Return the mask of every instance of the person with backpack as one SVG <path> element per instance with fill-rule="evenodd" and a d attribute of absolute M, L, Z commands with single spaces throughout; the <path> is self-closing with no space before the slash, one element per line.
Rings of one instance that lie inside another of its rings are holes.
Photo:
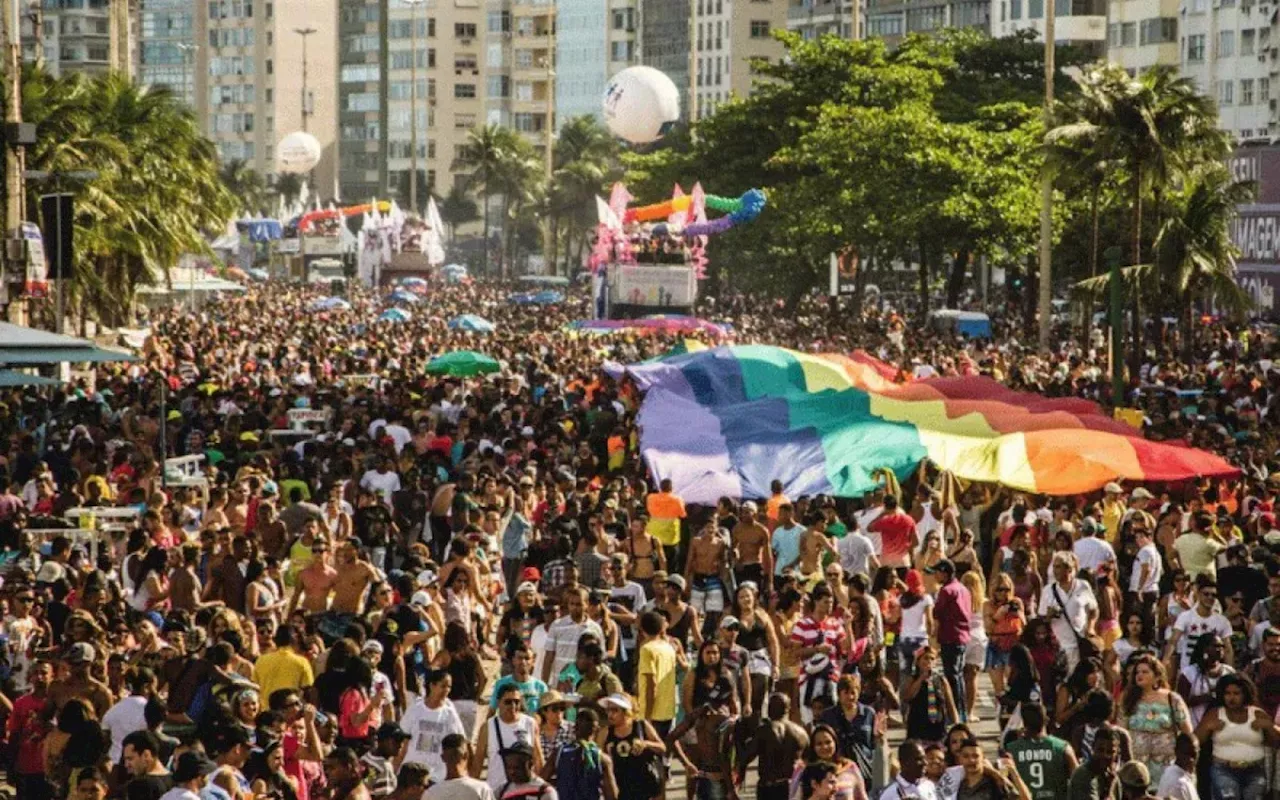
<path fill-rule="evenodd" d="M 500 773 L 503 777 L 495 794 L 497 800 L 558 800 L 557 790 L 533 771 L 538 754 L 534 746 L 525 741 L 514 741 L 499 751 L 502 767 Z M 490 769 L 490 776 L 495 771 Z M 490 785 L 494 785 L 491 777 Z"/>
<path fill-rule="evenodd" d="M 559 747 L 555 753 L 549 755 L 542 774 L 543 778 L 554 783 L 557 794 L 561 800 L 616 800 L 619 793 L 610 756 L 603 752 L 595 740 L 600 725 L 598 713 L 592 708 L 582 708 L 578 713 L 574 728 L 575 741 Z"/>

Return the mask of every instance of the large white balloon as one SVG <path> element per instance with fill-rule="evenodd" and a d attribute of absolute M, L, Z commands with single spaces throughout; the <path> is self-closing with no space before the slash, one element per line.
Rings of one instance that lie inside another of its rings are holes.
<path fill-rule="evenodd" d="M 306 173 L 313 169 L 321 158 L 322 148 L 318 140 L 309 133 L 299 131 L 289 134 L 280 141 L 277 147 L 276 160 L 277 171 L 288 173 Z"/>
<path fill-rule="evenodd" d="M 668 76 L 656 69 L 646 66 L 633 66 L 620 71 L 610 81 L 603 97 L 603 111 L 605 122 L 612 133 L 622 139 L 635 144 L 651 143 L 663 137 L 679 118 L 680 108 L 680 95 L 675 85 Z"/>

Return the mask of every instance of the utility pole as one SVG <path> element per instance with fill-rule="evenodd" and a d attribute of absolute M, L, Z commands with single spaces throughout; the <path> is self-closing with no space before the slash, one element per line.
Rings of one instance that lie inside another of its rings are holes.
<path fill-rule="evenodd" d="M 302 128 L 303 133 L 308 130 L 308 119 L 309 115 L 308 106 L 309 97 L 308 92 L 307 38 L 318 31 L 314 28 L 295 28 L 293 32 L 302 37 L 302 86 L 300 111 Z"/>
<path fill-rule="evenodd" d="M 38 0 L 30 4 L 28 16 L 32 22 L 33 37 L 35 43 L 34 56 L 34 63 L 38 69 L 44 69 L 45 63 L 44 54 L 43 3 Z"/>
<path fill-rule="evenodd" d="M 698 23 L 694 0 L 689 0 L 689 27 L 688 31 L 689 41 L 689 106 L 687 118 L 691 126 L 698 120 L 698 97 L 697 93 L 698 65 L 698 54 L 699 48 L 697 42 Z"/>
<path fill-rule="evenodd" d="M 12 144 L 18 140 L 18 127 L 22 121 L 21 106 L 21 72 L 20 7 L 22 0 L 0 0 L 0 23 L 3 27 L 4 58 L 3 69 L 3 84 L 5 100 L 4 139 L 11 144 L 4 147 L 6 200 L 5 204 L 4 227 L 0 232 L 0 242 L 17 233 L 23 220 L 23 197 L 24 149 L 21 144 Z"/>
<path fill-rule="evenodd" d="M 409 203 L 412 213 L 419 214 L 418 193 L 418 153 L 419 147 L 417 117 L 417 98 L 416 89 L 418 80 L 417 59 L 419 50 L 418 41 L 418 8 L 425 4 L 426 0 L 401 0 L 411 7 L 411 85 L 410 108 L 411 166 L 410 172 Z"/>
<path fill-rule="evenodd" d="M 1117 408 L 1123 407 L 1125 402 L 1124 381 L 1125 360 L 1123 356 L 1123 298 L 1121 270 L 1121 247 L 1111 246 L 1103 254 L 1109 266 L 1109 315 L 1111 342 L 1112 405 Z"/>
<path fill-rule="evenodd" d="M 1047 161 L 1042 169 L 1041 186 L 1042 201 L 1040 223 L 1039 274 L 1039 295 L 1038 312 L 1039 316 L 1038 345 L 1041 353 L 1048 353 L 1050 348 L 1052 294 L 1051 266 L 1052 254 L 1052 219 L 1053 187 L 1052 176 Z M 1042 0 L 1045 4 L 1044 52 L 1045 70 L 1045 88 L 1044 117 L 1046 133 L 1052 126 L 1053 115 L 1055 64 L 1055 0 Z"/>
<path fill-rule="evenodd" d="M 112 69 L 127 77 L 132 77 L 133 72 L 131 55 L 132 41 L 130 22 L 130 12 L 131 0 L 111 0 L 109 7 L 109 25 L 110 39 L 109 54 Z"/>

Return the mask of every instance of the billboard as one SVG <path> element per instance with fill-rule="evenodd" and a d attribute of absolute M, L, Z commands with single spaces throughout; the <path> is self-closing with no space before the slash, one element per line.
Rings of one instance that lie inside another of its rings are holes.
<path fill-rule="evenodd" d="M 1239 150 L 1228 159 L 1228 167 L 1235 179 L 1254 181 L 1257 186 L 1256 203 L 1240 206 L 1231 226 L 1231 239 L 1239 251 L 1237 259 L 1237 281 L 1252 297 L 1259 315 L 1270 316 L 1277 312 L 1276 299 L 1280 292 L 1280 147 L 1258 147 Z"/>
<path fill-rule="evenodd" d="M 692 308 L 696 295 L 696 276 L 692 267 L 677 265 L 614 265 L 609 268 L 610 292 L 611 305 L 635 306 L 658 309 L 663 308 Z"/>

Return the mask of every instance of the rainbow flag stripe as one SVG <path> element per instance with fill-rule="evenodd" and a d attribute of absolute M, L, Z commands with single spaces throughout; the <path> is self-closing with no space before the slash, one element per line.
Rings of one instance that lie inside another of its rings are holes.
<path fill-rule="evenodd" d="M 998 483 L 1029 492 L 1063 495 L 1097 490 L 1110 481 L 1171 482 L 1239 474 L 1226 460 L 1198 449 L 1146 440 L 1125 423 L 1111 419 L 1094 403 L 1078 399 L 1055 399 L 1014 391 L 986 377 L 941 378 L 894 384 L 891 369 L 867 354 L 819 355 L 760 345 L 718 347 L 629 366 L 609 364 L 611 374 L 630 376 L 645 395 L 639 413 L 642 454 L 658 478 L 670 478 L 687 502 L 714 503 L 719 497 L 762 498 L 770 495 L 770 481 L 780 479 L 789 497 L 809 495 L 861 496 L 877 484 L 876 471 L 888 467 L 905 480 L 924 458 L 964 480 Z"/>

